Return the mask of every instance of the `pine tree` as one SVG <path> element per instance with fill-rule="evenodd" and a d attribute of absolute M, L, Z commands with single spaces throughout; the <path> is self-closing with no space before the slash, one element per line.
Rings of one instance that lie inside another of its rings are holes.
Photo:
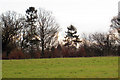
<path fill-rule="evenodd" d="M 68 28 L 67 26 L 68 31 L 66 32 L 66 36 L 63 38 L 65 38 L 64 41 L 65 44 L 63 45 L 67 47 L 72 47 L 76 48 L 79 42 L 80 43 L 81 42 L 79 38 L 79 35 L 75 34 L 77 33 L 77 29 L 72 25 L 71 24 Z"/>
<path fill-rule="evenodd" d="M 119 11 L 118 16 L 114 17 L 111 21 L 112 23 L 110 27 L 117 30 L 118 34 L 119 37 L 116 37 L 116 41 L 119 43 L 118 50 L 118 55 L 120 55 L 120 13 Z"/>
<path fill-rule="evenodd" d="M 26 10 L 26 26 L 24 27 L 23 38 L 24 49 L 28 48 L 26 49 L 29 49 L 27 51 L 31 54 L 31 58 L 35 57 L 34 56 L 34 52 L 36 47 L 37 47 L 39 40 L 36 38 L 37 34 L 36 32 L 37 26 L 36 24 L 38 16 L 37 18 L 37 10 L 33 7 L 28 7 L 30 8 Z"/>
<path fill-rule="evenodd" d="M 111 21 L 112 23 L 110 27 L 115 28 L 118 32 L 120 35 L 120 11 L 118 15 L 119 16 L 114 17 Z"/>

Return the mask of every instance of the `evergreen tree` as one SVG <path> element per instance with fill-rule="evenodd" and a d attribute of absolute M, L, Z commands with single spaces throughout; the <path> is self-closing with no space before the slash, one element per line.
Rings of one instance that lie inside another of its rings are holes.
<path fill-rule="evenodd" d="M 110 27 L 117 30 L 119 37 L 116 37 L 116 41 L 119 43 L 118 50 L 118 55 L 120 55 L 120 13 L 119 11 L 118 16 L 114 17 L 111 21 L 112 23 Z"/>
<path fill-rule="evenodd" d="M 34 56 L 34 52 L 36 47 L 37 47 L 39 40 L 40 39 L 36 38 L 37 34 L 36 32 L 37 26 L 36 24 L 37 20 L 37 10 L 33 7 L 28 7 L 30 8 L 26 10 L 26 23 L 24 27 L 23 34 L 23 42 L 24 48 L 22 49 L 25 49 L 27 51 L 31 54 L 31 58 L 35 57 Z"/>
<path fill-rule="evenodd" d="M 111 21 L 113 23 L 111 25 L 112 28 L 115 28 L 118 32 L 120 34 L 120 11 L 119 13 L 118 16 L 114 17 Z M 120 36 L 120 35 L 119 36 Z"/>
<path fill-rule="evenodd" d="M 64 41 L 65 44 L 63 45 L 67 47 L 74 47 L 75 48 L 79 45 L 77 44 L 81 42 L 79 38 L 79 35 L 76 35 L 77 31 L 77 30 L 73 25 L 69 25 L 71 26 L 67 27 L 68 31 L 66 32 L 66 36 L 63 38 L 65 38 Z"/>

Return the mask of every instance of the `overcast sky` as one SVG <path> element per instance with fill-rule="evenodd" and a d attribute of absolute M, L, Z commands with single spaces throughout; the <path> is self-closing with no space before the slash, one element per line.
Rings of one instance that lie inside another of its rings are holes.
<path fill-rule="evenodd" d="M 71 24 L 72 24 L 77 28 L 78 32 L 78 34 L 84 33 L 95 32 L 97 31 L 102 32 L 106 32 L 108 31 L 111 19 L 118 14 L 118 1 L 120 0 L 0 0 L 0 14 L 4 12 L 9 10 L 14 11 L 16 11 L 18 13 L 25 14 L 25 10 L 29 8 L 31 6 L 36 7 L 36 9 L 40 8 L 44 8 L 45 9 L 53 12 L 53 16 L 55 16 L 56 20 L 59 24 L 62 29 L 60 34 L 62 35 L 66 34 L 64 33 L 67 29 L 65 28 L 67 27 Z"/>

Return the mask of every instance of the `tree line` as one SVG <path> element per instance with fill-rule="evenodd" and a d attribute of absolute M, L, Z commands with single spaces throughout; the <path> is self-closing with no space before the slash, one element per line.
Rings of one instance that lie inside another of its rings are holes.
<path fill-rule="evenodd" d="M 117 36 L 113 33 L 112 32 L 104 33 L 99 33 L 97 32 L 92 34 L 86 35 L 87 34 L 82 34 L 82 37 L 79 37 L 78 33 L 77 35 L 77 30 L 75 26 L 73 25 L 68 26 L 67 29 L 64 39 L 61 44 L 58 40 L 58 35 L 60 28 L 59 24 L 56 22 L 55 18 L 52 14 L 52 12 L 39 8 L 38 10 L 33 7 L 29 7 L 26 11 L 26 12 L 25 16 L 24 16 L 13 11 L 7 11 L 7 12 L 0 15 L 0 25 L 2 32 L 2 58 L 5 59 L 18 59 L 37 58 L 46 58 L 65 57 L 83 57 L 102 56 L 118 56 L 120 52 L 120 19 L 119 16 L 115 17 L 111 20 L 112 23 L 110 27 L 113 29 L 111 30 L 116 30 L 119 35 L 119 36 Z"/>

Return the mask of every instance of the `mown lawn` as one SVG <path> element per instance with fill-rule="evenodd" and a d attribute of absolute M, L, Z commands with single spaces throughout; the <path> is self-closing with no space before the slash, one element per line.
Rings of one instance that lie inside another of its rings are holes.
<path fill-rule="evenodd" d="M 14 60 L 3 60 L 2 63 L 2 74 L 3 78 L 117 78 L 118 76 L 118 57 L 82 57 L 78 58 L 60 58 L 42 59 L 32 59 Z"/>

